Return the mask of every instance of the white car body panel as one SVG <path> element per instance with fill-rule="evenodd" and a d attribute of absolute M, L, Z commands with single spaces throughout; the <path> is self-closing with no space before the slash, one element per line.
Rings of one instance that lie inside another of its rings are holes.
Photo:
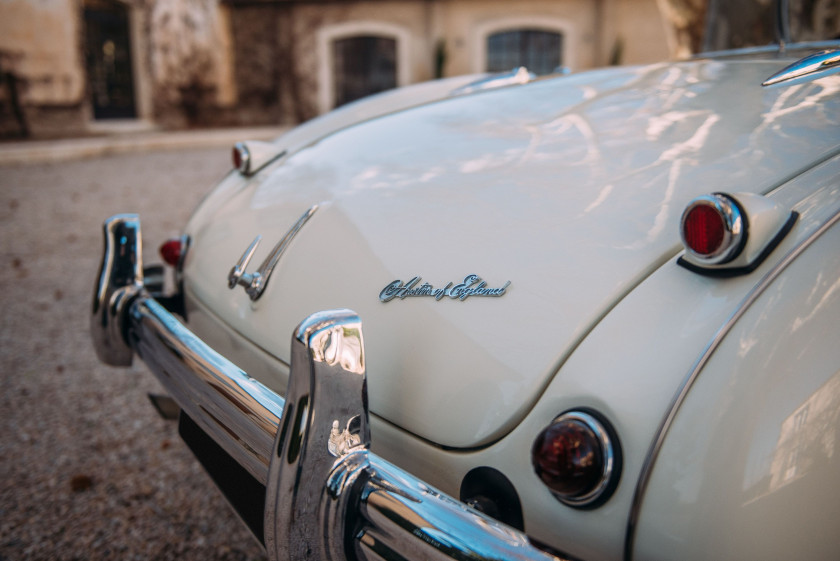
<path fill-rule="evenodd" d="M 790 441 L 778 437 L 809 397 L 820 402 L 827 428 L 793 470 L 823 474 L 836 468 L 838 350 L 829 337 L 808 347 L 787 324 L 767 321 L 762 310 L 800 305 L 815 315 L 802 318 L 804 335 L 838 331 L 837 249 L 815 281 L 808 263 L 837 247 L 837 225 L 785 271 L 734 326 L 687 393 L 673 424 L 661 429 L 673 401 L 704 352 L 766 273 L 840 210 L 840 75 L 784 88 L 762 89 L 759 83 L 790 61 L 699 60 L 539 80 L 532 84 L 437 101 L 451 90 L 449 84 L 391 98 L 393 105 L 360 104 L 274 141 L 289 152 L 251 178 L 231 173 L 198 209 L 185 229 L 195 247 L 184 263 L 189 324 L 208 344 L 281 394 L 287 385 L 289 337 L 299 320 L 320 309 L 350 307 L 364 317 L 373 450 L 457 498 L 463 477 L 477 465 L 496 468 L 510 479 L 522 502 L 526 529 L 532 538 L 586 561 L 623 558 L 630 537 L 634 558 L 751 558 L 761 532 L 774 527 L 789 542 L 788 556 L 820 560 L 840 548 L 834 529 L 839 488 L 820 489 L 826 477 L 796 478 L 796 485 L 775 485 L 773 455 Z M 790 233 L 752 274 L 726 279 L 699 275 L 677 265 L 679 216 L 690 198 L 715 191 L 760 193 L 800 216 Z M 610 501 L 594 510 L 574 510 L 555 500 L 530 466 L 534 437 L 561 411 L 584 407 L 596 409 L 614 425 L 624 454 L 621 479 Z M 227 289 L 227 273 L 257 234 L 264 238 L 248 269 L 252 272 L 305 210 L 320 205 L 283 256 L 263 296 L 253 303 L 241 288 Z M 387 283 L 418 276 L 440 288 L 474 272 L 494 287 L 512 282 L 501 298 L 378 300 Z M 781 371 L 765 368 L 761 357 L 774 351 L 789 362 Z M 775 409 L 752 397 L 759 386 L 774 394 Z M 747 424 L 765 431 L 734 434 L 729 428 Z M 778 348 L 743 345 L 758 338 Z M 731 458 L 710 453 L 719 442 Z M 710 454 L 706 461 L 693 461 L 700 449 Z M 768 506 L 751 518 L 756 500 Z M 812 498 L 826 510 L 807 511 Z M 784 301 L 791 284 L 798 300 Z M 638 531 L 627 530 L 638 514 Z M 763 553 L 778 558 L 771 544 Z"/>
<path fill-rule="evenodd" d="M 680 559 L 831 559 L 837 556 L 839 539 L 825 539 L 836 533 L 840 510 L 840 486 L 825 483 L 837 480 L 840 466 L 838 451 L 840 424 L 840 349 L 837 343 L 837 319 L 840 315 L 840 224 L 836 224 L 786 270 L 734 326 L 701 373 L 680 410 L 664 444 L 645 495 L 634 559 L 673 559 L 673 551 L 680 551 Z"/>
<path fill-rule="evenodd" d="M 508 475 L 525 506 L 525 525 L 531 537 L 580 558 L 590 560 L 622 558 L 629 516 L 639 475 L 658 427 L 678 387 L 708 345 L 755 285 L 777 262 L 840 210 L 840 157 L 835 157 L 792 181 L 774 193 L 774 198 L 794 207 L 801 215 L 796 227 L 766 263 L 749 276 L 725 279 L 701 276 L 683 269 L 670 258 L 628 295 L 589 333 L 523 420 L 504 438 L 485 448 L 469 451 L 445 450 L 413 437 L 377 416 L 371 417 L 374 451 L 389 460 L 411 467 L 412 472 L 457 497 L 462 479 L 474 466 L 490 466 Z M 530 464 L 530 449 L 535 435 L 561 411 L 587 406 L 599 410 L 616 426 L 625 459 L 621 482 L 608 503 L 592 511 L 573 510 L 559 503 L 535 476 Z M 286 366 L 234 333 L 225 331 L 205 308 L 193 300 L 189 324 L 216 348 L 255 375 L 283 377 L 287 374 Z M 658 495 L 659 489 L 645 493 L 642 505 L 642 533 L 636 540 L 638 560 L 654 557 L 653 552 L 668 558 L 689 553 L 696 544 L 674 544 L 671 537 L 649 528 L 665 528 L 662 518 L 653 518 L 662 504 L 649 498 Z M 816 511 L 806 518 L 814 534 L 834 535 L 834 519 Z M 693 510 L 689 504 L 675 507 L 687 509 L 678 520 L 699 525 L 709 513 Z M 678 425 L 667 435 L 667 442 L 684 440 L 686 431 L 693 434 L 698 428 L 692 424 L 684 428 Z M 791 523 L 791 512 L 782 507 L 769 514 L 779 523 Z M 824 312 L 822 330 L 836 329 L 836 315 Z M 700 405 L 700 412 L 710 413 L 713 409 Z M 782 279 L 775 284 L 784 287 L 789 281 Z M 829 542 L 826 547 L 839 547 L 839 543 Z M 278 332 L 279 345 L 286 336 Z M 659 340 L 651 347 L 650 338 Z M 827 295 L 837 299 L 836 291 Z"/>
<path fill-rule="evenodd" d="M 564 369 L 556 380 L 554 374 L 603 316 L 651 274 L 678 255 L 677 224 L 684 205 L 694 196 L 717 190 L 766 193 L 839 150 L 840 142 L 840 77 L 834 76 L 785 89 L 760 89 L 761 81 L 780 67 L 780 62 L 698 61 L 574 75 L 430 104 L 340 130 L 269 166 L 247 183 L 232 175 L 195 215 L 186 230 L 197 246 L 214 247 L 214 251 L 190 253 L 184 267 L 190 294 L 213 309 L 226 324 L 281 361 L 288 361 L 286 338 L 300 319 L 319 309 L 350 306 L 365 318 L 372 412 L 422 438 L 447 447 L 472 448 L 488 445 L 514 430 L 544 392 L 568 395 L 575 386 Z M 262 298 L 252 303 L 241 289 L 227 290 L 226 273 L 257 234 L 266 238 L 254 258 L 254 269 L 297 218 L 314 203 L 322 206 L 289 247 Z M 473 298 L 465 302 L 410 299 L 381 303 L 377 296 L 387 283 L 419 276 L 439 288 L 470 274 L 479 274 L 493 288 L 512 281 L 504 298 Z M 682 372 L 652 382 L 670 396 Z M 590 395 L 605 396 L 615 381 L 608 377 Z M 281 373 L 267 382 L 281 392 L 285 382 Z"/>
<path fill-rule="evenodd" d="M 288 154 L 294 153 L 323 138 L 340 130 L 365 121 L 441 99 L 453 95 L 458 95 L 458 90 L 480 81 L 487 77 L 486 73 L 454 77 L 426 82 L 411 86 L 389 90 L 345 105 L 296 127 L 273 141 L 278 153 L 284 151 Z"/>

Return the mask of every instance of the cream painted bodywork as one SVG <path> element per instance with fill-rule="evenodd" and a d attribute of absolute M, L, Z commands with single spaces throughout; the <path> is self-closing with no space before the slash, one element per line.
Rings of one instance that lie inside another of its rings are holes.
<path fill-rule="evenodd" d="M 190 326 L 212 346 L 280 392 L 285 388 L 290 333 L 301 319 L 318 310 L 349 306 L 364 322 L 374 450 L 456 497 L 463 475 L 476 466 L 494 466 L 511 479 L 524 505 L 526 531 L 533 537 L 581 559 L 622 558 L 631 510 L 643 507 L 636 545 L 639 559 L 658 551 L 670 558 L 688 544 L 656 532 L 665 527 L 650 512 L 675 477 L 655 471 L 650 484 L 661 496 L 634 502 L 637 481 L 668 405 L 703 351 L 761 277 L 840 209 L 840 76 L 785 89 L 761 90 L 759 83 L 787 62 L 699 61 L 595 72 L 430 103 L 384 118 L 350 119 L 331 133 L 298 132 L 277 143 L 296 148 L 249 180 L 232 173 L 207 199 L 187 225 L 194 245 L 185 263 Z M 712 191 L 763 193 L 802 215 L 790 234 L 754 273 L 725 281 L 697 275 L 675 265 L 680 252 L 677 226 L 682 209 L 692 197 Z M 614 496 L 599 509 L 578 512 L 560 504 L 535 477 L 530 466 L 530 447 L 536 434 L 560 412 L 576 407 L 594 407 L 614 424 L 624 452 L 623 476 Z M 227 273 L 257 233 L 266 238 L 248 270 L 253 271 L 299 216 L 315 203 L 321 206 L 280 261 L 261 300 L 252 303 L 242 289 L 228 290 Z M 512 282 L 504 297 L 459 301 L 416 298 L 382 303 L 377 297 L 386 284 L 419 275 L 437 287 L 475 272 L 493 287 Z M 837 350 L 828 345 L 824 368 L 811 382 L 837 371 Z M 676 422 L 666 441 L 666 450 L 694 427 Z M 690 515 L 716 518 L 705 502 L 672 523 L 678 527 Z M 699 410 L 716 407 L 720 384 L 699 401 Z M 808 522 L 827 535 L 831 521 L 812 516 Z M 828 313 L 820 329 L 837 330 L 837 314 Z M 788 514 L 777 508 L 771 516 L 782 522 Z M 779 420 L 795 413 L 781 408 Z"/>
<path fill-rule="evenodd" d="M 826 79 L 794 91 L 761 90 L 757 84 L 779 65 L 701 61 L 558 78 L 433 103 L 340 130 L 268 167 L 245 184 L 232 178 L 191 222 L 187 231 L 198 247 L 214 247 L 212 252 L 194 251 L 185 264 L 190 290 L 235 330 L 285 361 L 287 345 L 278 345 L 275 333 L 291 333 L 299 319 L 323 308 L 350 307 L 366 319 L 372 411 L 425 439 L 458 449 L 486 445 L 508 432 L 532 406 L 571 351 L 605 313 L 657 267 L 679 252 L 678 220 L 689 199 L 712 190 L 769 192 L 793 170 L 806 169 L 839 147 L 825 130 L 839 130 L 838 78 Z M 305 210 L 316 204 L 320 207 L 287 250 L 260 300 L 252 302 L 242 290 L 229 291 L 225 276 L 257 234 L 266 239 L 253 257 L 252 271 Z M 493 289 L 511 283 L 504 297 L 437 302 L 429 298 L 380 302 L 377 295 L 389 283 L 417 276 L 439 288 L 472 274 L 480 275 Z M 734 96 L 746 84 L 755 84 L 756 96 Z M 791 139 L 786 131 L 798 126 L 804 133 Z M 446 388 L 445 398 L 429 388 Z"/>
<path fill-rule="evenodd" d="M 774 263 L 768 261 L 748 277 L 722 280 L 699 276 L 676 265 L 675 259 L 667 261 L 628 295 L 595 327 L 563 366 L 562 375 L 554 378 L 526 417 L 506 436 L 491 446 L 471 451 L 448 451 L 409 435 L 376 415 L 372 417 L 373 451 L 456 497 L 463 477 L 476 466 L 492 466 L 508 476 L 519 493 L 524 509 L 526 531 L 534 538 L 586 560 L 621 558 L 638 477 L 657 428 L 677 387 L 742 300 Z M 605 414 L 620 436 L 624 459 L 622 478 L 614 496 L 604 506 L 592 511 L 574 511 L 555 500 L 534 474 L 530 464 L 530 447 L 536 434 L 560 412 L 577 407 L 591 407 Z M 840 158 L 836 157 L 778 190 L 776 198 L 803 214 L 795 229 L 774 252 L 775 261 L 797 246 L 840 209 Z M 219 323 L 216 316 L 191 297 L 190 326 L 214 348 L 262 379 L 284 379 L 288 372 L 286 365 Z M 825 534 L 834 535 L 834 521 L 815 511 L 809 522 Z M 636 541 L 646 553 L 665 545 L 660 535 Z M 288 345 L 290 335 L 275 330 L 278 343 Z M 784 509 L 774 515 L 782 522 L 789 513 Z M 663 556 L 678 551 L 671 542 Z M 789 413 L 779 410 L 778 418 L 786 418 Z"/>
<path fill-rule="evenodd" d="M 835 525 L 840 516 L 840 348 L 837 343 L 840 299 L 840 225 L 836 225 L 785 271 L 735 325 L 697 379 L 665 441 L 646 493 L 638 531 L 636 557 L 640 559 L 674 559 L 673 551 L 680 551 L 679 559 L 830 559 L 836 557 L 840 544 Z M 835 181 L 835 205 L 838 191 Z"/>
<path fill-rule="evenodd" d="M 459 88 L 473 84 L 489 75 L 485 73 L 465 75 L 423 83 L 407 88 L 400 88 L 386 91 L 343 106 L 329 113 L 306 122 L 273 141 L 279 152 L 285 151 L 289 156 L 335 132 L 366 121 L 442 99 L 455 94 Z"/>

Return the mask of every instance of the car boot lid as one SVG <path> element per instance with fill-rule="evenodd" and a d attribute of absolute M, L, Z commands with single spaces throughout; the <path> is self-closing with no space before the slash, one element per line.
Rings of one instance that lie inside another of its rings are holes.
<path fill-rule="evenodd" d="M 579 343 L 623 297 L 663 264 L 674 262 L 681 249 L 678 230 L 682 211 L 692 198 L 715 191 L 766 193 L 839 150 L 840 77 L 834 76 L 784 89 L 760 88 L 760 83 L 780 63 L 702 60 L 614 71 L 596 71 L 449 99 L 346 128 L 257 173 L 248 181 L 234 173 L 202 205 L 186 229 L 194 245 L 184 264 L 189 291 L 225 323 L 279 359 L 288 362 L 288 335 L 301 319 L 320 309 L 349 307 L 364 319 L 371 412 L 396 425 L 445 448 L 473 448 L 493 442 L 510 430 L 532 406 Z M 262 271 L 264 285 L 255 299 L 237 279 L 229 289 L 229 273 L 259 235 L 262 239 L 241 271 L 247 275 Z M 276 258 L 267 279 L 261 266 Z"/>

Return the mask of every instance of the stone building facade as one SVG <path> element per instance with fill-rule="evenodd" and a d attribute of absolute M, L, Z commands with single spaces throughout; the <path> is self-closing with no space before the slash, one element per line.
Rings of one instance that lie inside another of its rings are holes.
<path fill-rule="evenodd" d="M 81 135 L 115 122 L 168 128 L 293 123 L 303 121 L 366 94 L 441 77 L 500 70 L 523 64 L 542 74 L 563 67 L 575 72 L 615 63 L 646 63 L 668 58 L 673 51 L 658 0 L 93 0 L 1 0 L 0 5 L 0 137 Z"/>

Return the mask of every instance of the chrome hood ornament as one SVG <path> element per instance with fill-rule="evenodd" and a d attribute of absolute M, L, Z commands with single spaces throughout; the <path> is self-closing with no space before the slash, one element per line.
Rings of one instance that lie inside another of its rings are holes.
<path fill-rule="evenodd" d="M 233 290 L 237 285 L 242 285 L 253 302 L 261 296 L 267 285 L 270 275 L 285 251 L 293 239 L 318 208 L 318 205 L 314 205 L 305 212 L 277 244 L 258 270 L 253 273 L 246 273 L 245 270 L 250 260 L 253 256 L 263 236 L 258 235 L 248 247 L 228 275 L 228 287 Z"/>
<path fill-rule="evenodd" d="M 396 298 L 403 299 L 410 297 L 431 297 L 438 301 L 446 297 L 463 301 L 470 297 L 502 297 L 511 283 L 507 281 L 501 288 L 490 288 L 478 275 L 470 274 L 465 277 L 461 283 L 450 282 L 443 288 L 437 288 L 426 282 L 420 285 L 421 277 L 416 276 L 404 283 L 397 279 L 384 287 L 380 293 L 379 298 L 382 302 L 388 302 Z"/>

